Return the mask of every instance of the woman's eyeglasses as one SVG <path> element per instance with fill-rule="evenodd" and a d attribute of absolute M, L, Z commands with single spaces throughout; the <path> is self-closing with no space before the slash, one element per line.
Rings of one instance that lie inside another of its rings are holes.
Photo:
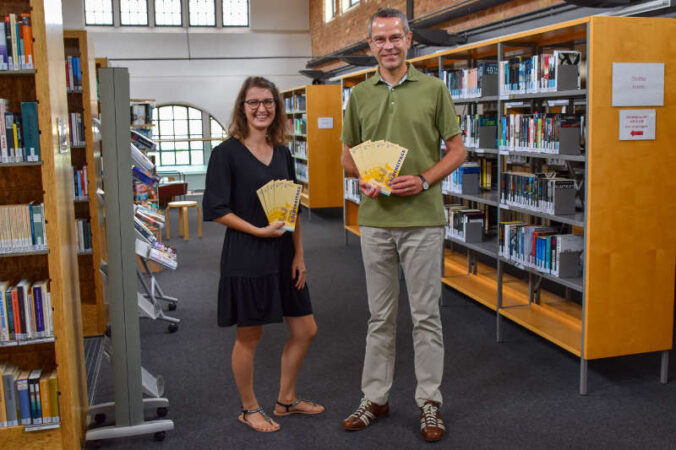
<path fill-rule="evenodd" d="M 263 104 L 265 108 L 271 108 L 274 104 L 275 106 L 275 100 L 272 98 L 266 98 L 261 100 L 257 99 L 254 99 L 244 100 L 244 103 L 249 107 L 254 110 L 258 108 L 260 104 Z"/>

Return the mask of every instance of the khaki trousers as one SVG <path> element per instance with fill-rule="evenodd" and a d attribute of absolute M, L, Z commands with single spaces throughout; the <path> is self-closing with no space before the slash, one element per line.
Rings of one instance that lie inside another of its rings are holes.
<path fill-rule="evenodd" d="M 370 316 L 368 326 L 364 367 L 362 377 L 362 392 L 367 399 L 379 405 L 387 403 L 394 376 L 396 327 L 399 292 L 398 268 L 400 263 L 405 277 L 413 326 L 413 339 L 417 385 L 415 396 L 416 403 L 420 406 L 427 400 L 443 402 L 439 387 L 442 379 L 444 351 L 439 306 L 441 294 L 441 266 L 443 246 L 443 227 L 374 228 L 361 226 L 361 245 L 366 277 Z"/>

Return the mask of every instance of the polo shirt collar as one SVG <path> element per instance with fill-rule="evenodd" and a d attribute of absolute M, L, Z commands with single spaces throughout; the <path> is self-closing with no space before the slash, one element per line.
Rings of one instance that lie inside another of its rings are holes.
<path fill-rule="evenodd" d="M 419 81 L 420 72 L 413 66 L 409 63 L 407 63 L 408 69 L 407 74 L 403 78 L 404 81 Z M 374 86 L 380 82 L 387 84 L 380 75 L 379 67 L 374 74 L 369 80 Z"/>

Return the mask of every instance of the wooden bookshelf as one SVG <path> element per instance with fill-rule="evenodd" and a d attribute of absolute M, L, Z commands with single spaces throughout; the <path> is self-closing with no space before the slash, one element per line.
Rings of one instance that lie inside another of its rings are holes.
<path fill-rule="evenodd" d="M 497 243 L 465 244 L 453 240 L 446 251 L 442 282 L 496 312 L 499 318 L 507 318 L 580 358 L 580 393 L 587 393 L 586 375 L 589 360 L 648 352 L 662 352 L 662 382 L 666 382 L 667 351 L 672 348 L 674 305 L 674 277 L 676 263 L 676 199 L 671 193 L 676 192 L 676 160 L 672 152 L 676 129 L 671 125 L 676 119 L 676 76 L 670 65 L 676 56 L 676 50 L 671 43 L 676 33 L 676 22 L 661 18 L 588 17 L 450 49 L 410 61 L 424 72 L 438 72 L 458 62 L 482 59 L 496 60 L 507 51 L 547 47 L 574 48 L 583 52 L 582 90 L 462 100 L 455 103 L 458 110 L 466 104 L 497 103 L 497 111 L 503 111 L 507 102 L 518 98 L 541 99 L 585 99 L 586 143 L 583 155 L 563 158 L 584 166 L 585 194 L 584 209 L 571 216 L 555 216 L 519 208 L 502 207 L 495 191 L 477 196 L 455 196 L 456 200 L 500 209 L 502 215 L 509 208 L 529 218 L 531 224 L 568 224 L 574 233 L 583 234 L 585 243 L 583 276 L 577 279 L 563 279 L 521 268 L 498 256 Z M 619 108 L 612 106 L 612 62 L 664 62 L 666 66 L 664 84 L 664 106 L 639 106 L 625 109 L 653 109 L 657 111 L 656 139 L 651 141 L 618 141 Z M 344 219 L 346 232 L 356 233 L 357 204 L 346 200 Z M 346 89 L 365 79 L 374 69 L 343 76 L 342 85 Z M 501 172 L 505 166 L 504 152 L 493 152 L 489 155 L 501 160 Z M 504 332 L 498 319 L 496 333 L 500 341 Z M 538 153 L 528 158 L 543 158 Z"/>
<path fill-rule="evenodd" d="M 28 167 L 0 167 L 0 202 L 4 204 L 23 203 L 29 201 L 44 202 L 48 253 L 4 258 L 0 268 L 0 279 L 49 279 L 55 338 L 52 342 L 0 348 L 0 360 L 7 360 L 22 368 L 57 369 L 61 423 L 58 428 L 28 432 L 26 427 L 0 428 L 0 440 L 3 448 L 41 449 L 48 448 L 80 448 L 83 440 L 87 402 L 79 288 L 75 237 L 72 173 L 69 149 L 59 146 L 58 122 L 67 121 L 68 107 L 66 97 L 61 1 L 10 0 L 0 3 L 0 15 L 30 12 L 34 42 L 34 60 L 35 70 L 33 74 L 17 76 L 7 73 L 0 77 L 0 97 L 8 99 L 12 110 L 17 110 L 21 101 L 37 101 L 42 164 Z"/>
<path fill-rule="evenodd" d="M 307 179 L 298 179 L 304 186 L 300 204 L 310 209 L 319 208 L 338 207 L 342 206 L 342 202 L 340 190 L 335 188 L 341 183 L 342 173 L 340 162 L 341 147 L 340 140 L 340 85 L 308 85 L 280 92 L 284 99 L 305 98 L 305 109 L 296 108 L 297 102 L 293 102 L 292 107 L 287 109 L 287 115 L 292 120 L 306 118 L 306 133 L 296 132 L 292 129 L 289 141 L 295 163 L 304 167 L 307 174 Z M 306 155 L 293 150 L 299 145 L 306 145 Z M 324 123 L 330 121 L 330 128 L 320 128 L 320 121 Z"/>
<path fill-rule="evenodd" d="M 85 146 L 71 149 L 71 162 L 73 167 L 81 168 L 87 166 L 87 185 L 89 194 L 85 203 L 75 202 L 75 219 L 84 219 L 90 222 L 92 246 L 91 251 L 78 255 L 83 332 L 85 336 L 103 335 L 106 325 L 106 318 L 103 291 L 103 282 L 100 268 L 102 256 L 101 245 L 101 225 L 99 221 L 99 210 L 100 202 L 96 192 L 101 185 L 101 140 L 95 141 L 91 119 L 98 116 L 98 101 L 96 91 L 96 77 L 93 46 L 85 30 L 63 30 L 65 56 L 79 57 L 82 75 L 82 92 L 68 94 L 68 111 L 81 113 L 83 118 Z"/>

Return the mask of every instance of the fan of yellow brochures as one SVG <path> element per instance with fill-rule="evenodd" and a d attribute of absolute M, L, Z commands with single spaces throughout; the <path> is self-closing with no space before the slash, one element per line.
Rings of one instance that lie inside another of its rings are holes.
<path fill-rule="evenodd" d="M 276 221 L 280 221 L 285 222 L 281 229 L 293 232 L 296 224 L 302 186 L 289 180 L 272 180 L 260 188 L 256 191 L 269 223 Z"/>
<path fill-rule="evenodd" d="M 373 185 L 380 186 L 382 194 L 390 195 L 391 191 L 391 183 L 398 175 L 402 166 L 408 150 L 398 145 L 384 140 L 374 141 L 369 140 L 351 148 L 350 152 L 363 180 Z"/>

